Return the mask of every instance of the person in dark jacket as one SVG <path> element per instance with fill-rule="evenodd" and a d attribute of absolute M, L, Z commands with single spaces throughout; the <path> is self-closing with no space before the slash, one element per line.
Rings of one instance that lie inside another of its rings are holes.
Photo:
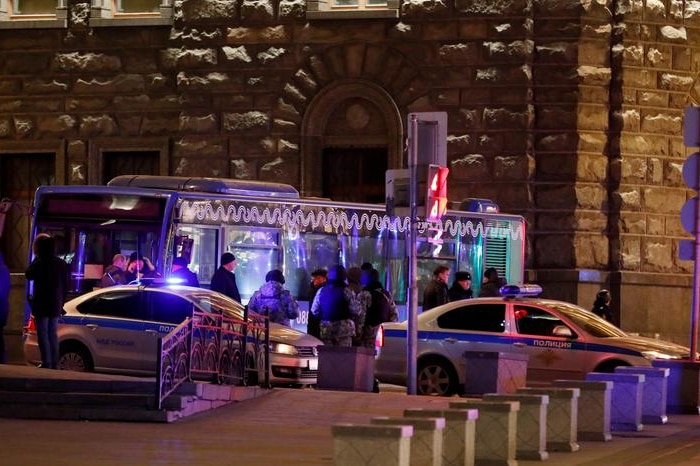
<path fill-rule="evenodd" d="M 127 268 L 127 257 L 119 253 L 113 256 L 112 264 L 106 268 L 99 284 L 100 287 L 105 287 L 124 284 L 128 283 L 128 279 L 126 270 Z"/>
<path fill-rule="evenodd" d="M 197 275 L 188 268 L 187 260 L 183 257 L 176 257 L 173 261 L 172 269 L 170 277 L 178 280 L 178 284 L 194 287 L 199 287 L 200 285 Z"/>
<path fill-rule="evenodd" d="M 448 288 L 447 283 L 449 278 L 450 270 L 447 266 L 439 265 L 434 269 L 432 279 L 423 291 L 423 312 L 436 307 L 448 302 Z"/>
<path fill-rule="evenodd" d="M 592 312 L 597 315 L 609 322 L 612 322 L 613 318 L 610 308 L 611 298 L 610 292 L 606 289 L 601 289 L 597 294 L 592 308 Z"/>
<path fill-rule="evenodd" d="M 465 299 L 469 299 L 473 297 L 473 292 L 471 288 L 471 274 L 465 270 L 456 272 L 454 281 L 448 292 L 449 300 L 450 302 Z"/>
<path fill-rule="evenodd" d="M 370 298 L 359 339 L 359 346 L 374 348 L 376 337 L 380 324 L 387 322 L 394 322 L 398 320 L 398 312 L 392 294 L 384 288 L 380 280 L 380 273 L 375 269 L 362 271 L 361 283 L 369 294 Z"/>
<path fill-rule="evenodd" d="M 42 362 L 41 367 L 53 369 L 59 369 L 59 350 L 57 332 L 57 325 L 68 290 L 68 273 L 67 264 L 54 254 L 54 241 L 51 236 L 44 234 L 38 234 L 33 245 L 35 257 L 24 274 L 28 280 L 32 282 L 31 307 L 35 321 L 38 341 Z"/>
<path fill-rule="evenodd" d="M 263 315 L 267 315 L 270 321 L 291 327 L 291 320 L 295 319 L 299 316 L 298 303 L 289 290 L 284 288 L 285 278 L 283 272 L 278 269 L 273 269 L 266 274 L 266 283 L 261 286 L 259 290 L 254 293 L 248 304 L 248 311 Z"/>
<path fill-rule="evenodd" d="M 237 265 L 235 256 L 228 251 L 221 255 L 220 266 L 215 272 L 211 279 L 211 289 L 226 295 L 239 302 L 241 302 L 240 294 L 237 286 L 235 274 L 234 272 Z"/>
<path fill-rule="evenodd" d="M 346 269 L 340 264 L 329 269 L 327 283 L 317 293 L 311 307 L 311 313 L 321 318 L 320 336 L 325 345 L 348 347 L 352 346 L 352 339 L 356 335 L 355 318 L 361 312 L 359 303 L 356 301 L 354 293 L 346 285 L 347 275 Z"/>
<path fill-rule="evenodd" d="M 320 268 L 315 270 L 311 273 L 312 279 L 309 292 L 309 308 L 307 326 L 307 333 L 317 338 L 320 338 L 320 317 L 311 313 L 310 308 L 319 289 L 327 283 L 327 270 Z"/>
<path fill-rule="evenodd" d="M 4 328 L 7 323 L 9 315 L 9 308 L 10 278 L 10 273 L 8 268 L 4 262 L 3 254 L 0 251 L 0 364 L 3 364 L 7 362 L 4 339 Z"/>
<path fill-rule="evenodd" d="M 501 297 L 500 289 L 503 284 L 499 276 L 497 268 L 492 267 L 487 269 L 484 273 L 484 281 L 482 284 L 480 292 L 478 297 Z"/>

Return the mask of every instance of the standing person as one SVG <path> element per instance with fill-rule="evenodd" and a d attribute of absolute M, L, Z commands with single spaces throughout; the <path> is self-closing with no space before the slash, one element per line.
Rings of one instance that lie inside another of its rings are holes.
<path fill-rule="evenodd" d="M 471 274 L 465 270 L 456 272 L 454 281 L 448 292 L 449 301 L 455 301 L 463 299 L 469 299 L 473 297 L 473 292 L 471 288 Z"/>
<path fill-rule="evenodd" d="M 502 285 L 498 272 L 499 271 L 495 268 L 492 267 L 487 269 L 484 273 L 484 280 L 480 292 L 479 297 L 501 297 L 500 288 Z"/>
<path fill-rule="evenodd" d="M 5 364 L 7 360 L 4 339 L 4 328 L 7 323 L 9 315 L 9 309 L 10 279 L 10 272 L 4 261 L 2 253 L 0 251 L 0 364 Z"/>
<path fill-rule="evenodd" d="M 211 279 L 211 289 L 226 295 L 239 302 L 241 302 L 240 294 L 237 286 L 235 274 L 235 269 L 237 265 L 235 256 L 230 252 L 225 252 L 221 257 L 220 262 L 220 266 L 215 272 Z"/>
<path fill-rule="evenodd" d="M 284 288 L 285 279 L 282 271 L 277 269 L 273 269 L 266 274 L 266 283 L 261 286 L 253 295 L 248 304 L 249 311 L 268 316 L 270 322 L 291 326 L 291 319 L 295 319 L 299 316 L 298 303 L 292 295 L 290 291 Z"/>
<path fill-rule="evenodd" d="M 432 278 L 430 282 L 426 287 L 423 293 L 423 312 L 433 308 L 448 302 L 448 288 L 447 283 L 449 278 L 450 268 L 440 265 L 434 269 Z"/>
<path fill-rule="evenodd" d="M 327 270 L 320 268 L 315 270 L 311 273 L 312 279 L 309 292 L 309 308 L 307 324 L 307 333 L 317 338 L 320 338 L 320 317 L 311 313 L 310 310 L 315 297 L 319 289 L 327 283 Z"/>
<path fill-rule="evenodd" d="M 355 317 L 355 326 L 356 334 L 353 340 L 353 346 L 360 346 L 361 333 L 363 328 L 367 309 L 370 305 L 371 299 L 370 293 L 364 289 L 361 283 L 362 269 L 358 267 L 351 267 L 347 269 L 347 285 L 354 295 L 354 298 L 358 306 L 359 311 Z"/>
<path fill-rule="evenodd" d="M 120 285 L 128 283 L 126 270 L 127 268 L 127 257 L 119 253 L 114 255 L 110 266 L 108 266 L 103 275 L 99 284 L 99 287 L 107 287 L 115 285 Z"/>
<path fill-rule="evenodd" d="M 197 275 L 193 272 L 189 270 L 187 260 L 183 257 L 176 257 L 173 261 L 173 263 L 170 277 L 179 280 L 179 284 L 186 285 L 184 286 L 200 287 Z"/>
<path fill-rule="evenodd" d="M 610 309 L 611 297 L 609 290 L 605 289 L 601 289 L 597 294 L 592 308 L 592 312 L 597 315 L 601 317 L 607 321 L 612 323 L 612 314 Z"/>
<path fill-rule="evenodd" d="M 143 278 L 154 277 L 156 274 L 155 267 L 148 258 L 144 256 L 141 257 L 135 252 L 130 255 L 126 271 L 127 283 L 136 282 Z"/>
<path fill-rule="evenodd" d="M 398 312 L 392 294 L 384 288 L 380 280 L 380 276 L 379 271 L 374 269 L 363 271 L 362 278 L 362 282 L 364 289 L 370 295 L 370 302 L 366 312 L 364 323 L 359 340 L 359 346 L 374 348 L 377 332 L 381 323 L 388 322 L 394 322 L 398 320 Z"/>
<path fill-rule="evenodd" d="M 43 368 L 58 369 L 59 363 L 59 352 L 57 332 L 58 320 L 62 312 L 62 306 L 67 294 L 68 287 L 67 276 L 68 272 L 66 263 L 54 254 L 54 240 L 50 235 L 41 234 L 36 237 L 33 247 L 35 256 L 25 273 L 26 279 L 33 282 L 33 291 L 30 302 L 33 315 L 35 319 L 38 340 Z"/>
<path fill-rule="evenodd" d="M 353 293 L 347 286 L 346 282 L 347 276 L 346 270 L 341 264 L 330 268 L 328 272 L 328 281 L 317 293 L 311 307 L 311 313 L 320 317 L 321 321 L 320 336 L 325 345 L 348 347 L 352 346 L 352 339 L 356 334 L 355 323 L 354 319 L 360 311 Z"/>

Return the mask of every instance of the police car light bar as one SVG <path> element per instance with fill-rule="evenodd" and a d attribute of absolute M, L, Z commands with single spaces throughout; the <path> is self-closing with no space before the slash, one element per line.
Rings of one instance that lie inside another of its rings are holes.
<path fill-rule="evenodd" d="M 542 293 L 542 289 L 540 285 L 532 284 L 513 284 L 507 285 L 501 287 L 499 291 L 502 296 L 507 297 L 534 297 L 538 296 Z"/>

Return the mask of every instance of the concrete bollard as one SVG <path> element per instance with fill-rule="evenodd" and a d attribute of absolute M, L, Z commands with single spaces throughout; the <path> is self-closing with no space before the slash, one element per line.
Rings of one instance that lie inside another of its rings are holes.
<path fill-rule="evenodd" d="M 479 417 L 476 423 L 475 450 L 475 465 L 501 466 L 517 466 L 516 456 L 517 414 L 520 406 L 518 402 L 506 401 L 486 401 L 479 399 L 466 399 L 461 401 L 450 402 L 449 407 L 455 409 L 478 409 Z"/>
<path fill-rule="evenodd" d="M 547 451 L 577 452 L 581 447 L 577 442 L 578 400 L 580 396 L 580 390 L 576 388 L 553 387 L 549 388 L 531 388 L 527 387 L 518 390 L 519 393 L 523 393 L 545 395 L 549 395 L 549 401 L 547 419 Z"/>
<path fill-rule="evenodd" d="M 615 369 L 615 373 L 624 373 L 643 374 L 645 377 L 642 390 L 642 422 L 645 424 L 666 424 L 668 420 L 666 407 L 668 395 L 668 382 L 670 369 L 665 368 L 628 366 L 622 366 Z"/>
<path fill-rule="evenodd" d="M 371 420 L 371 424 L 384 425 L 411 425 L 413 428 L 413 436 L 411 439 L 410 460 L 409 464 L 412 466 L 442 466 L 443 432 L 446 423 L 444 417 L 432 418 L 380 417 L 376 417 Z"/>
<path fill-rule="evenodd" d="M 545 460 L 549 457 L 546 446 L 547 409 L 549 402 L 549 395 L 519 394 L 487 394 L 483 396 L 483 401 L 516 401 L 520 403 L 520 408 L 517 414 L 516 459 L 521 460 Z"/>
<path fill-rule="evenodd" d="M 577 388 L 581 391 L 578 404 L 577 436 L 578 440 L 593 441 L 612 441 L 611 428 L 611 402 L 613 383 L 608 381 L 561 380 L 555 380 L 552 384 L 556 387 Z"/>
<path fill-rule="evenodd" d="M 388 426 L 384 425 L 338 424 L 331 427 L 334 447 L 333 458 L 335 466 L 410 466 L 410 458 L 411 438 L 413 434 L 413 427 L 409 425 Z"/>
<path fill-rule="evenodd" d="M 477 409 L 452 409 L 440 410 L 411 408 L 404 411 L 404 417 L 409 418 L 445 418 L 445 426 L 443 431 L 442 454 L 442 466 L 475 466 L 475 425 L 479 415 Z"/>
<path fill-rule="evenodd" d="M 586 380 L 608 381 L 612 381 L 613 385 L 611 407 L 611 431 L 642 431 L 643 427 L 641 414 L 642 396 L 642 387 L 644 382 L 645 376 L 641 374 L 603 373 L 599 373 L 593 372 L 586 375 Z"/>
<path fill-rule="evenodd" d="M 482 395 L 486 393 L 515 393 L 517 389 L 526 385 L 527 367 L 529 356 L 525 354 L 481 351 L 465 351 L 464 355 L 466 362 L 465 396 Z"/>

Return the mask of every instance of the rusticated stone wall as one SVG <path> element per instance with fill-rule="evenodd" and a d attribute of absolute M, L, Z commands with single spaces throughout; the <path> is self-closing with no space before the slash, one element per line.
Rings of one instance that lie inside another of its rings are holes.
<path fill-rule="evenodd" d="M 161 172 L 175 175 L 214 176 L 281 181 L 298 186 L 304 194 L 319 195 L 320 153 L 328 144 L 387 146 L 391 169 L 405 164 L 401 145 L 408 111 L 445 111 L 448 115 L 448 160 L 450 167 L 450 200 L 481 196 L 497 200 L 504 211 L 525 215 L 529 223 L 528 277 L 545 285 L 546 295 L 590 305 L 599 286 L 610 287 L 623 328 L 685 341 L 688 333 L 691 263 L 677 260 L 678 239 L 685 237 L 677 213 L 688 195 L 681 181 L 683 106 L 698 100 L 695 82 L 699 66 L 700 2 L 687 0 L 410 0 L 401 1 L 398 18 L 307 19 L 304 0 L 175 1 L 173 26 L 91 27 L 84 2 L 69 2 L 68 29 L 0 29 L 0 154 L 65 148 L 57 177 L 73 184 L 101 183 L 100 149 L 167 147 Z M 329 122 L 312 121 L 323 115 Z"/>

